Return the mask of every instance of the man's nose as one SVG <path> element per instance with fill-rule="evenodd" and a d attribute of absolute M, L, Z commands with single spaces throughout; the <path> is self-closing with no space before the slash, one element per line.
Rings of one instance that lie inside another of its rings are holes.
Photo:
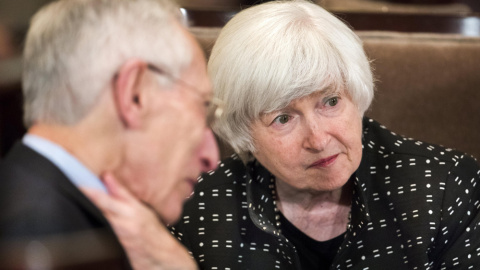
<path fill-rule="evenodd" d="M 208 128 L 205 132 L 203 140 L 198 153 L 201 164 L 201 168 L 202 172 L 207 172 L 213 170 L 217 167 L 219 160 L 219 149 L 216 140 L 212 131 Z"/>

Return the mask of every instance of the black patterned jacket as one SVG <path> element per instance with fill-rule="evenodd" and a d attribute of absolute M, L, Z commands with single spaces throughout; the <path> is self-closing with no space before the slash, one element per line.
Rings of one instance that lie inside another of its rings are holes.
<path fill-rule="evenodd" d="M 344 240 L 330 269 L 480 269 L 480 166 L 473 158 L 463 153 L 396 135 L 371 119 L 365 118 L 363 124 L 364 131 L 362 163 L 351 179 L 354 183 L 351 217 Z M 279 229 L 275 203 L 275 181 L 273 176 L 256 161 L 245 165 L 234 155 L 221 163 L 217 170 L 202 176 L 192 199 L 186 203 L 183 217 L 171 230 L 190 251 L 202 269 L 300 269 L 295 247 L 284 237 Z"/>

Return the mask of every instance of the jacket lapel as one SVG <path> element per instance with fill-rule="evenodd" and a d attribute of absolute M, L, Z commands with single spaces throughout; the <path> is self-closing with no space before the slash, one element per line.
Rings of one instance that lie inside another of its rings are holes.
<path fill-rule="evenodd" d="M 62 194 L 69 197 L 69 199 L 73 201 L 87 213 L 103 224 L 109 227 L 109 223 L 98 208 L 62 173 L 56 166 L 47 159 L 35 151 L 19 142 L 14 145 L 14 146 L 5 159 L 10 161 L 13 166 L 19 166 L 26 172 L 32 174 L 32 178 L 38 179 L 38 181 L 42 181 L 56 189 Z"/>

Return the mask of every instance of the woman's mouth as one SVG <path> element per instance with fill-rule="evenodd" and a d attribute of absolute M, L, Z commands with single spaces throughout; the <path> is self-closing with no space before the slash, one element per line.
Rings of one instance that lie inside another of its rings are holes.
<path fill-rule="evenodd" d="M 334 163 L 336 160 L 338 156 L 338 154 L 336 154 L 323 159 L 318 160 L 310 165 L 309 168 L 314 167 L 326 167 Z"/>

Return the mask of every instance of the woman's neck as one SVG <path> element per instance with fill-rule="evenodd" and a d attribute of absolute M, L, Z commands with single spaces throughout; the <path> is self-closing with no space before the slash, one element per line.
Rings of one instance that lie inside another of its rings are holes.
<path fill-rule="evenodd" d="M 324 241 L 329 240 L 345 232 L 349 221 L 349 216 L 351 205 L 352 192 L 351 183 L 349 182 L 341 188 L 336 190 L 322 192 L 305 190 L 297 190 L 282 181 L 276 180 L 277 196 L 277 206 L 284 216 L 296 227 L 301 231 L 313 239 L 320 241 Z"/>

